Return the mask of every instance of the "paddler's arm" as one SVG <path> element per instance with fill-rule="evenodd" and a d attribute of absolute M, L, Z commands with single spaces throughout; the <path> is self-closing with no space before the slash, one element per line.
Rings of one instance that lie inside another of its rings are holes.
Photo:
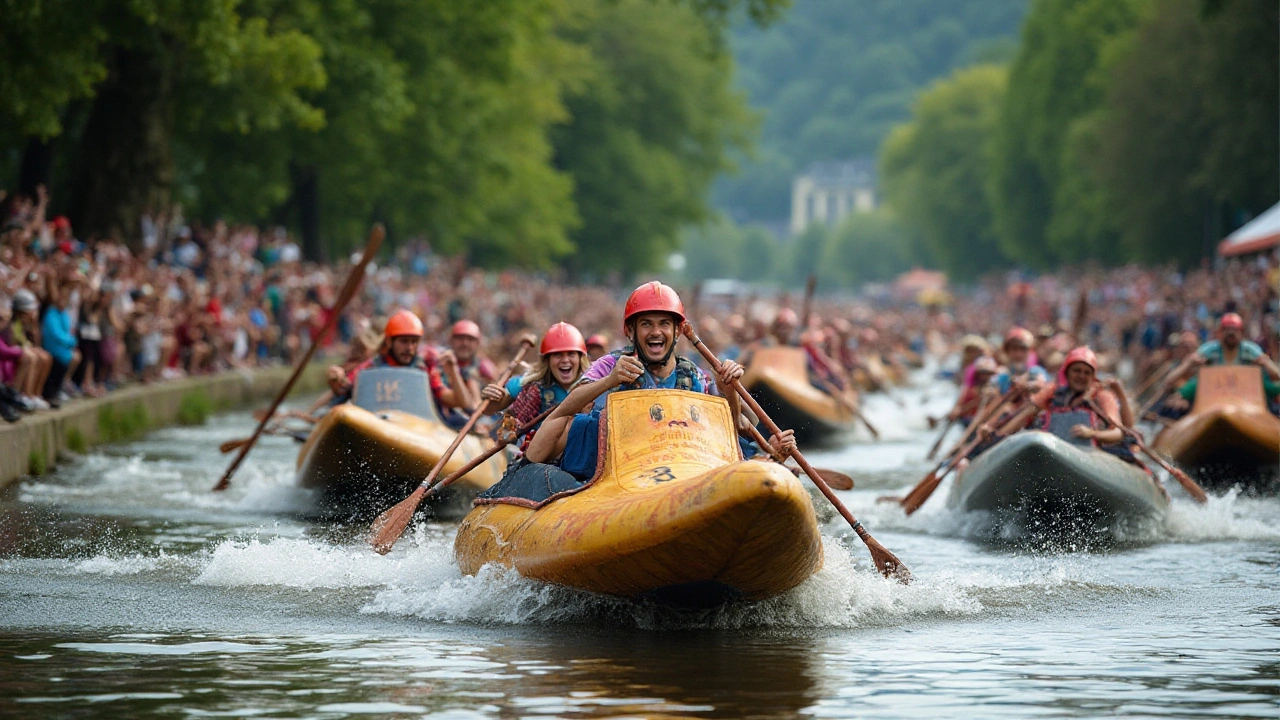
<path fill-rule="evenodd" d="M 484 414 L 491 414 L 504 410 L 512 404 L 514 397 L 503 387 L 494 382 L 485 386 L 481 393 L 482 398 L 487 401 L 486 409 Z"/>
<path fill-rule="evenodd" d="M 1262 353 L 1254 360 L 1255 364 L 1259 365 L 1268 376 L 1274 381 L 1280 381 L 1280 366 L 1266 354 Z"/>
<path fill-rule="evenodd" d="M 547 418 L 532 439 L 525 455 L 531 462 L 543 463 L 549 462 L 563 453 L 568 433 L 575 415 L 589 407 L 604 393 L 623 384 L 633 382 L 643 374 L 644 366 L 633 356 L 625 355 L 618 358 L 616 363 L 607 376 L 600 380 L 579 383 Z"/>
<path fill-rule="evenodd" d="M 439 391 L 439 400 L 446 406 L 452 408 L 473 409 L 476 403 L 469 397 L 466 383 L 463 381 L 456 358 L 451 351 L 446 350 L 439 355 L 437 361 L 442 370 L 446 373 L 449 381 L 449 386 Z"/>
<path fill-rule="evenodd" d="M 1118 378 L 1112 377 L 1102 382 L 1103 387 L 1110 391 L 1116 399 L 1119 411 L 1119 419 L 1121 423 L 1127 427 L 1133 427 L 1135 420 L 1131 404 L 1122 384 Z"/>
<path fill-rule="evenodd" d="M 739 380 L 745 373 L 744 367 L 731 360 L 723 360 L 717 374 L 717 388 L 723 395 L 728 403 L 733 418 L 739 418 L 742 413 L 742 405 L 740 396 L 734 388 L 733 383 Z M 744 432 L 741 427 L 736 427 L 740 434 Z"/>

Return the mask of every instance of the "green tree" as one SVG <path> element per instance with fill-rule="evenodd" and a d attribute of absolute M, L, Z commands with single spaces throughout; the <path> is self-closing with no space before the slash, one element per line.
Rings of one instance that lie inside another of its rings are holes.
<path fill-rule="evenodd" d="M 903 224 L 917 232 L 923 244 L 946 271 L 967 279 L 1008 262 L 992 230 L 992 214 L 986 191 L 990 178 L 989 147 L 1005 92 L 1007 73 L 1001 66 L 983 65 L 958 71 L 950 77 L 935 83 L 918 97 L 911 122 L 897 127 L 886 141 L 881 157 L 880 174 L 885 198 Z"/>
<path fill-rule="evenodd" d="M 957 68 L 981 61 L 1005 60 L 1027 5 L 1027 0 L 894 0 L 797 0 L 785 18 L 765 29 L 745 22 L 734 29 L 732 44 L 739 68 L 739 84 L 765 117 L 758 152 L 742 160 L 742 171 L 717 183 L 715 195 L 717 207 L 738 219 L 772 220 L 788 216 L 791 180 L 813 161 L 875 155 L 891 128 L 908 119 L 915 96 L 925 85 Z"/>
<path fill-rule="evenodd" d="M 1275 28 L 1280 14 L 1275 0 L 1225 0 L 1206 9 L 1201 0 L 1173 0 L 1147 6 L 1142 25 L 1118 53 L 1098 133 L 1101 140 L 1095 166 L 1099 185 L 1105 189 L 1120 228 L 1126 257 L 1150 261 L 1178 260 L 1187 264 L 1211 254 L 1217 241 L 1235 225 L 1234 217 L 1261 213 L 1277 199 L 1278 183 L 1276 118 L 1280 115 L 1280 73 L 1275 64 L 1256 60 L 1280 54 Z"/>
<path fill-rule="evenodd" d="M 914 243 L 909 230 L 898 221 L 891 212 L 883 209 L 868 213 L 856 213 L 850 216 L 831 233 L 823 253 L 821 267 L 818 274 L 821 287 L 837 287 L 856 288 L 868 282 L 887 281 L 910 269 L 915 261 Z"/>
<path fill-rule="evenodd" d="M 988 186 L 994 213 L 994 226 L 1004 253 L 1016 260 L 1044 268 L 1059 258 L 1076 260 L 1101 247 L 1108 236 L 1104 226 L 1072 217 L 1083 207 L 1097 207 L 1095 198 L 1082 202 L 1090 187 L 1080 182 L 1062 182 L 1069 172 L 1080 172 L 1086 165 L 1081 156 L 1092 146 L 1087 127 L 1076 129 L 1072 125 L 1100 107 L 1106 92 L 1105 77 L 1099 72 L 1105 48 L 1118 36 L 1132 29 L 1137 23 L 1136 0 L 1036 0 L 1023 26 L 1020 49 L 1009 71 L 1009 81 L 992 146 L 992 175 Z M 1094 236 L 1081 235 L 1089 228 L 1099 232 Z"/>
<path fill-rule="evenodd" d="M 305 89 L 322 87 L 326 79 L 317 45 L 304 34 L 293 30 L 274 31 L 265 18 L 242 12 L 237 0 L 179 3 L 162 0 L 140 0 L 126 4 L 92 0 L 62 11 L 61 22 L 83 24 L 99 42 L 95 54 L 104 79 L 93 88 L 92 100 L 76 147 L 69 203 L 72 217 L 85 233 L 137 237 L 138 220 L 146 208 L 162 206 L 168 202 L 175 173 L 173 148 L 175 133 L 198 124 L 247 132 L 271 131 L 289 124 L 320 127 L 324 114 L 300 96 Z"/>
<path fill-rule="evenodd" d="M 575 272 L 632 274 L 654 268 L 677 246 L 679 228 L 708 218 L 707 191 L 715 175 L 729 166 L 728 151 L 747 145 L 750 122 L 742 97 L 730 89 L 732 60 L 717 49 L 717 38 L 692 10 L 678 5 L 656 4 L 640 0 L 594 3 L 583 25 L 568 36 L 589 48 L 598 67 L 589 79 L 566 98 L 571 120 L 553 131 L 556 166 L 574 176 L 574 200 L 583 223 L 573 236 L 577 251 L 566 263 Z"/>

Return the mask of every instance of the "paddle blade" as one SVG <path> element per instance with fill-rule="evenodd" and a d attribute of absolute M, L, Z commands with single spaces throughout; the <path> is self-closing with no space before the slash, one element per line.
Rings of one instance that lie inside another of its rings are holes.
<path fill-rule="evenodd" d="M 939 474 L 935 471 L 930 474 L 902 500 L 902 507 L 907 515 L 912 514 L 922 506 L 937 488 L 941 481 Z"/>
<path fill-rule="evenodd" d="M 876 569 L 886 578 L 895 579 L 902 584 L 910 584 L 912 577 L 910 571 L 896 556 L 871 536 L 869 532 L 859 525 L 855 529 L 866 545 L 870 553 Z"/>
<path fill-rule="evenodd" d="M 817 472 L 832 489 L 845 491 L 854 489 L 854 480 L 849 476 L 840 472 L 828 469 L 818 469 Z"/>
<path fill-rule="evenodd" d="M 1206 504 L 1208 499 L 1204 490 L 1183 471 L 1175 467 L 1170 466 L 1171 473 L 1187 493 L 1192 497 L 1194 501 L 1200 504 Z"/>
<path fill-rule="evenodd" d="M 371 544 L 375 551 L 383 555 L 389 553 L 410 523 L 426 492 L 426 488 L 419 486 L 411 495 L 379 516 L 372 525 Z"/>
<path fill-rule="evenodd" d="M 248 438 L 241 438 L 227 441 L 223 443 L 219 446 L 219 453 L 226 454 L 235 451 L 248 442 Z"/>

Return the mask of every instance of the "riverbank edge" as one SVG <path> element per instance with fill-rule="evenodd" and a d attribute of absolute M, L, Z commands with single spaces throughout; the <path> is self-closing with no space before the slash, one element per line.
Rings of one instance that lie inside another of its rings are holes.
<path fill-rule="evenodd" d="M 96 445 L 131 440 L 151 431 L 175 425 L 201 425 L 210 414 L 236 409 L 250 403 L 272 400 L 294 369 L 290 367 L 273 367 L 250 370 L 233 370 L 216 374 L 127 387 L 95 399 L 81 399 L 65 404 L 61 409 L 25 415 L 19 422 L 0 426 L 0 490 L 23 477 L 44 475 L 55 467 L 60 456 L 66 457 L 68 452 L 79 454 Z M 292 392 L 319 392 L 325 385 L 325 366 L 314 362 L 302 374 Z M 252 433 L 252 427 L 246 426 L 245 435 Z"/>

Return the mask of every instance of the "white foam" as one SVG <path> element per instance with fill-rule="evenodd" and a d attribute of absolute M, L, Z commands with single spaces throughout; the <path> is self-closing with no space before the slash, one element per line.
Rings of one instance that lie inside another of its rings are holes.
<path fill-rule="evenodd" d="M 1176 499 L 1172 504 L 1164 525 L 1164 530 L 1169 540 L 1188 542 L 1198 542 L 1220 540 L 1261 540 L 1280 539 L 1280 525 L 1275 522 L 1279 501 L 1275 498 L 1242 497 L 1239 488 L 1234 488 L 1221 496 L 1210 495 L 1206 505 L 1198 505 L 1188 500 Z"/>
<path fill-rule="evenodd" d="M 853 561 L 847 549 L 833 538 L 824 541 L 826 560 L 823 570 L 792 591 L 764 602 L 733 604 L 707 611 L 677 611 L 646 603 L 638 603 L 551 585 L 523 578 L 512 570 L 488 565 L 475 577 L 463 577 L 452 563 L 429 574 L 382 589 L 365 608 L 364 612 L 415 616 L 436 621 L 490 624 L 551 624 L 606 619 L 646 628 L 681 627 L 739 628 L 744 627 L 848 627 L 899 622 L 908 618 L 934 614 L 973 614 L 981 611 L 981 605 L 967 595 L 961 585 L 919 579 L 908 587 L 882 578 L 867 567 Z"/>
<path fill-rule="evenodd" d="M 74 572 L 107 576 L 132 575 L 168 568 L 183 568 L 190 567 L 192 561 L 187 558 L 171 556 L 162 551 L 157 555 L 136 555 L 117 557 L 101 553 L 91 558 L 76 563 L 71 567 Z"/>

